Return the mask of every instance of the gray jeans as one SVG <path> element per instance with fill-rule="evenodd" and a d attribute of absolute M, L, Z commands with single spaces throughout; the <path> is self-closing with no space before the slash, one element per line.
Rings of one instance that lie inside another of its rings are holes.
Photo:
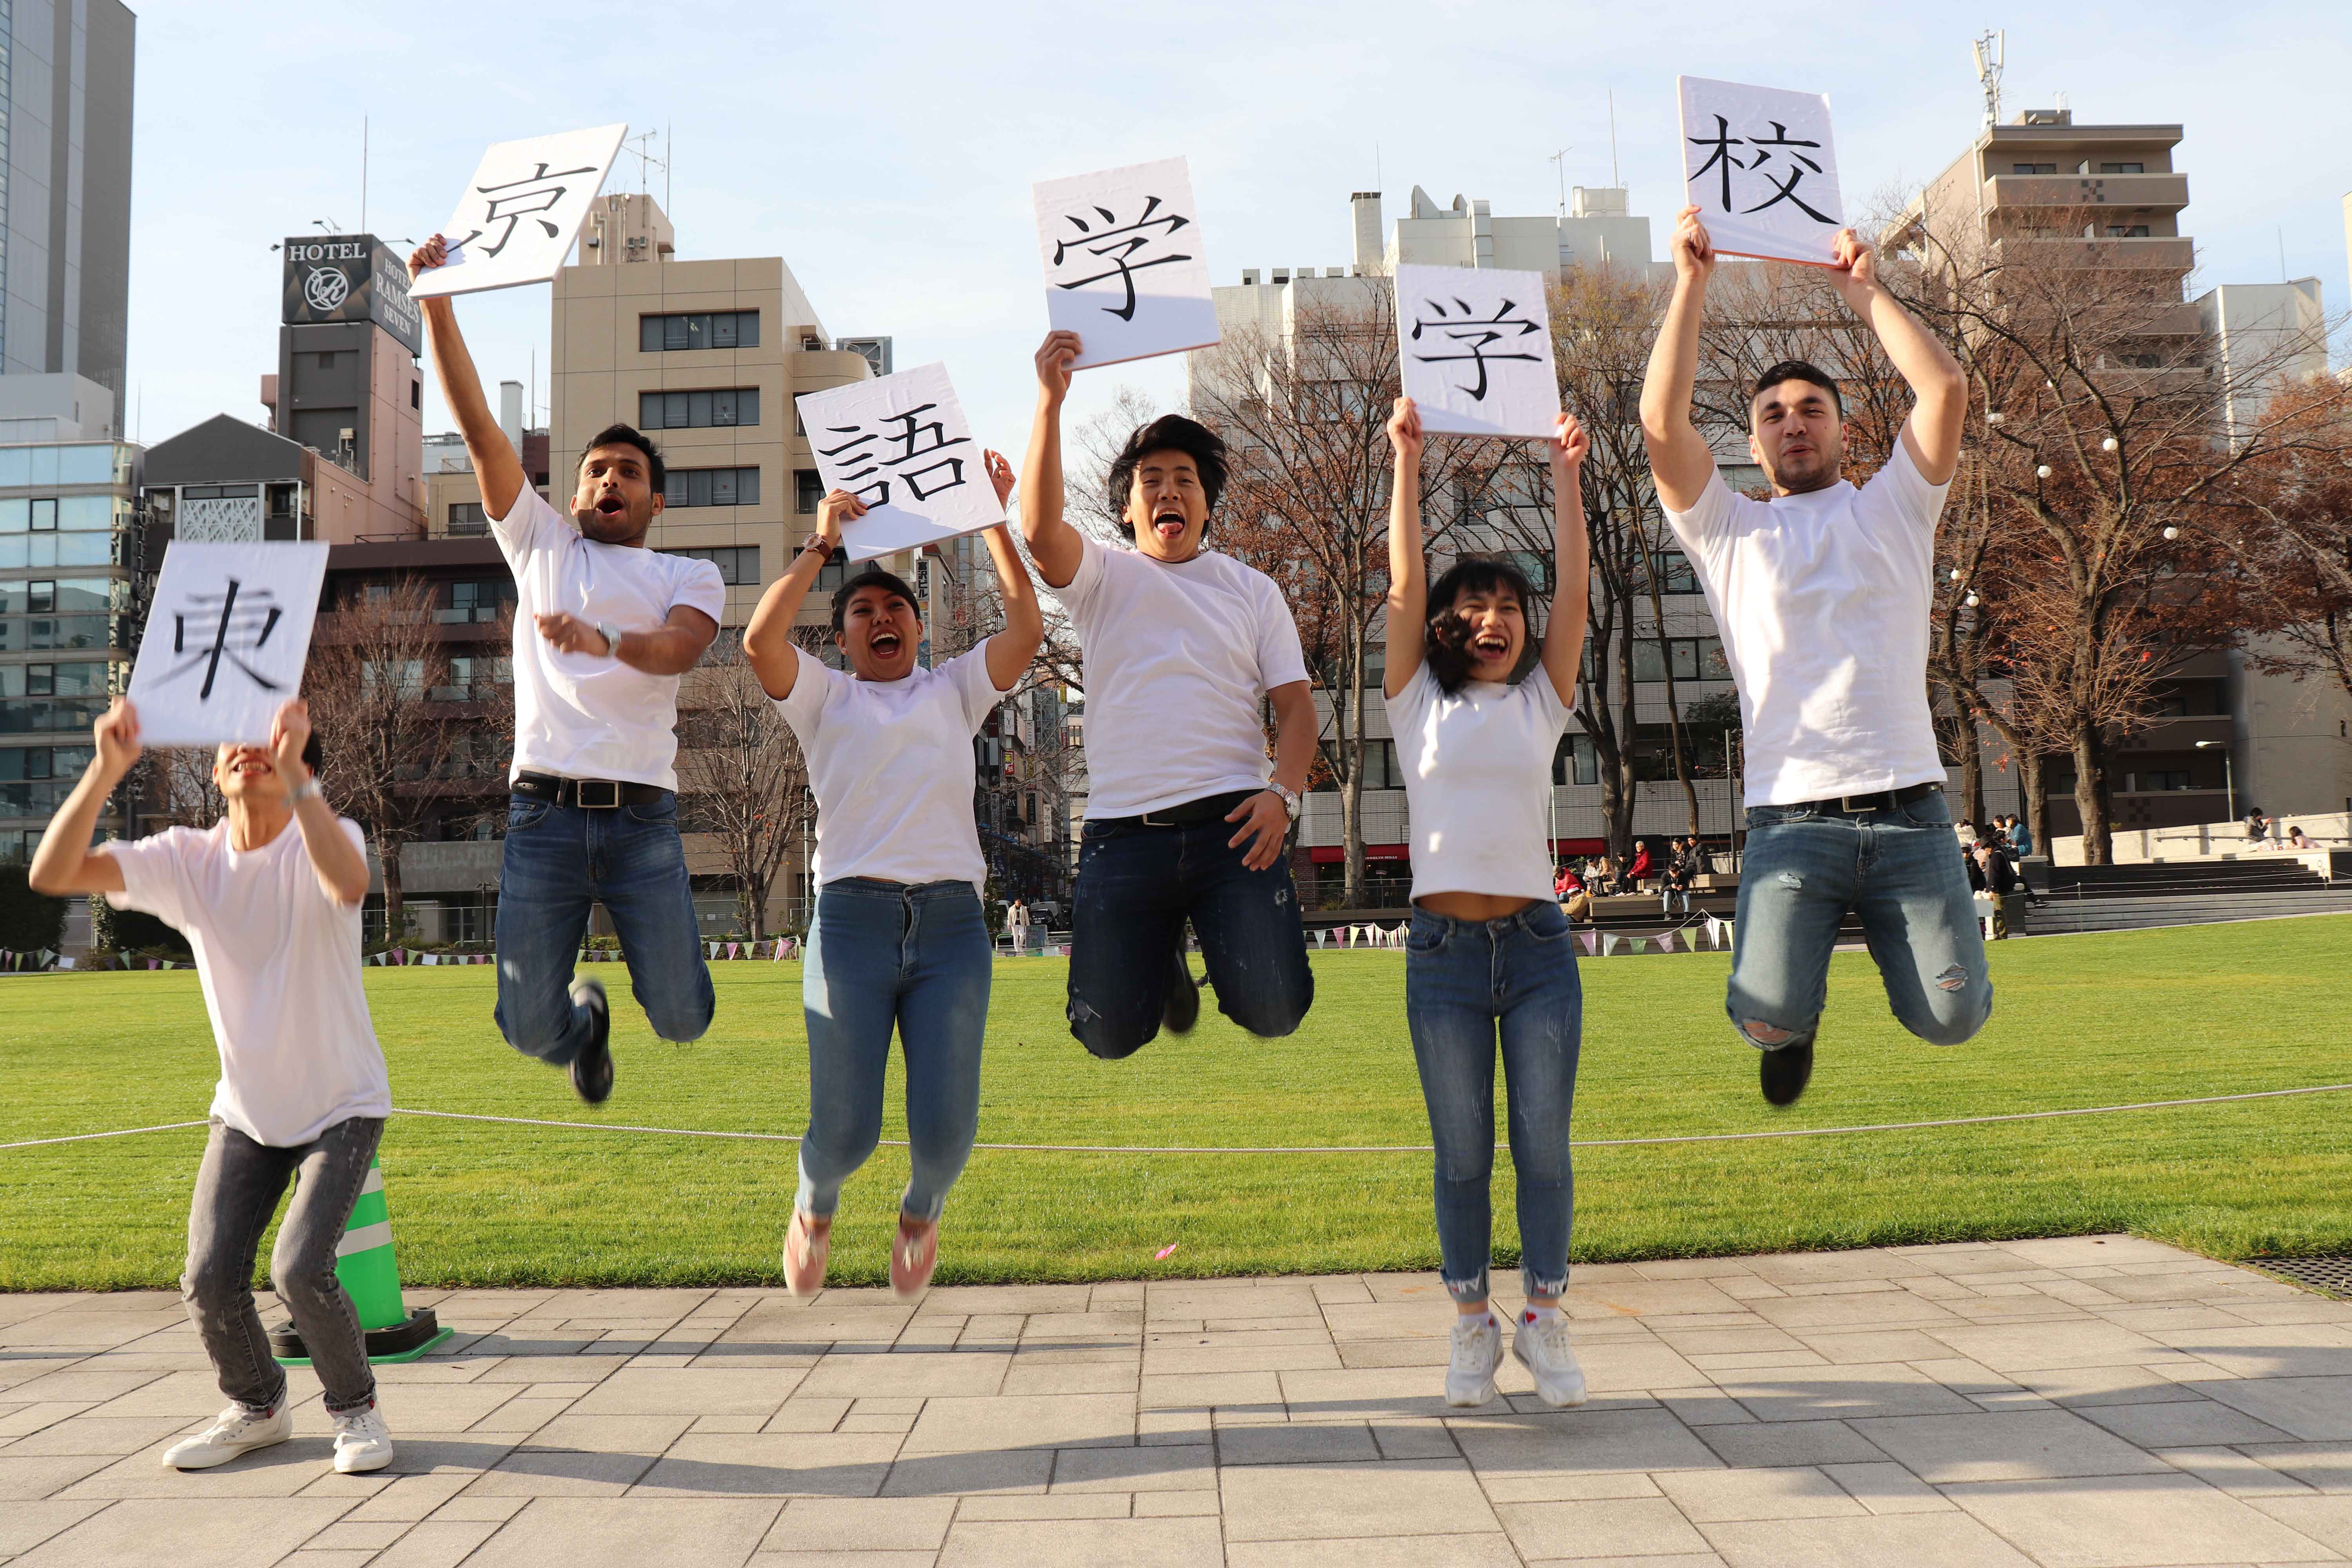
<path fill-rule="evenodd" d="M 270 1277 L 309 1352 L 331 1413 L 360 1408 L 373 1401 L 375 1386 L 356 1311 L 336 1274 L 337 1249 L 385 1125 L 381 1118 L 353 1118 L 329 1127 L 312 1142 L 293 1149 L 263 1145 L 215 1118 L 192 1201 L 184 1299 L 226 1395 L 256 1411 L 276 1407 L 286 1392 L 286 1373 L 274 1359 L 250 1285 L 257 1247 L 290 1177 L 297 1184 L 272 1251 Z"/>

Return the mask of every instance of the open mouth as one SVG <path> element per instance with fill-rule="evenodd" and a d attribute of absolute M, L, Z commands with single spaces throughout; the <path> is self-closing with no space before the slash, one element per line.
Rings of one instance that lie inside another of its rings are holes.
<path fill-rule="evenodd" d="M 257 753 L 243 753 L 234 760 L 228 771 L 235 775 L 244 777 L 269 776 L 275 769 L 266 756 Z"/>
<path fill-rule="evenodd" d="M 594 508 L 602 516 L 618 518 L 625 510 L 625 502 L 618 495 L 608 494 L 599 498 Z"/>
<path fill-rule="evenodd" d="M 1500 633 L 1488 632 L 1476 635 L 1470 641 L 1469 647 L 1474 657 L 1482 659 L 1498 659 L 1507 656 L 1509 646 L 1508 639 Z"/>
<path fill-rule="evenodd" d="M 1181 508 L 1172 504 L 1160 510 L 1154 516 L 1152 526 L 1155 532 L 1164 540 L 1171 541 L 1181 538 L 1186 528 L 1186 520 Z"/>
<path fill-rule="evenodd" d="M 903 644 L 899 636 L 895 632 L 884 631 L 877 633 L 870 637 L 868 643 L 869 651 L 877 658 L 886 660 L 894 657 L 901 650 Z"/>

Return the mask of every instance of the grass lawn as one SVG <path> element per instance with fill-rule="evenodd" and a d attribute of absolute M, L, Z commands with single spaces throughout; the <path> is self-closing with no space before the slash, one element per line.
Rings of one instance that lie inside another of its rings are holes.
<path fill-rule="evenodd" d="M 1585 961 L 1586 1010 L 1577 1137 L 1593 1139 L 1913 1121 L 2352 1081 L 2352 916 L 2007 942 L 1993 949 L 1998 1004 L 1985 1034 L 1957 1050 L 1920 1046 L 1894 1025 L 1867 958 L 1838 957 L 1813 1088 L 1792 1113 L 1772 1113 L 1756 1093 L 1754 1058 L 1723 1019 L 1724 956 L 1699 954 Z M 1579 1151 L 1578 1259 L 1601 1260 L 2128 1230 L 2222 1257 L 2352 1249 L 2352 1094 L 1915 1132 Z M 793 1146 L 394 1118 L 382 1151 L 404 1278 L 416 1284 L 772 1284 L 794 1182 Z M 1435 1267 L 1427 1154 L 1076 1154 L 980 1152 L 950 1204 L 939 1279 L 959 1283 Z M 1095 1062 L 1066 1033 L 1061 961 L 999 961 L 984 1082 L 983 1142 L 1151 1144 L 1425 1143 L 1428 1135 L 1403 1023 L 1402 953 L 1319 953 L 1317 1006 L 1296 1037 L 1258 1042 L 1208 1010 L 1190 1039 L 1159 1039 L 1125 1063 Z M 582 1108 L 559 1073 L 518 1057 L 495 1034 L 489 967 L 366 971 L 398 1106 L 566 1120 L 797 1133 L 806 1108 L 798 963 L 715 964 L 720 1006 L 710 1036 L 688 1047 L 654 1040 L 613 965 L 618 1087 L 606 1108 Z M 0 977 L 0 1142 L 199 1118 L 217 1066 L 194 973 Z M 202 1133 L 195 1129 L 0 1153 L 0 1289 L 162 1287 L 176 1280 Z M 878 1282 L 906 1160 L 887 1147 L 849 1184 L 835 1238 L 835 1281 Z M 1496 1173 L 1497 1262 L 1516 1263 L 1507 1160 Z"/>

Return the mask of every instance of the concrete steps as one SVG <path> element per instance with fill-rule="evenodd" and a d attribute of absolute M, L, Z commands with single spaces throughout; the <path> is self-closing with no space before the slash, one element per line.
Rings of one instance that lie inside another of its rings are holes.
<path fill-rule="evenodd" d="M 2034 935 L 2186 925 L 2337 912 L 2352 913 L 2352 888 L 2331 889 L 2324 885 L 2303 890 L 2215 893 L 2052 900 L 2023 912 L 2025 933 Z"/>

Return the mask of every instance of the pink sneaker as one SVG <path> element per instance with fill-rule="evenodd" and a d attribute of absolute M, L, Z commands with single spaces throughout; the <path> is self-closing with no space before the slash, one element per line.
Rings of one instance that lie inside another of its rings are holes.
<path fill-rule="evenodd" d="M 910 1221 L 902 1214 L 891 1253 L 889 1269 L 892 1289 L 898 1300 L 908 1301 L 919 1299 L 928 1289 L 937 1263 L 938 1222 L 924 1224 Z"/>
<path fill-rule="evenodd" d="M 814 1222 L 796 1206 L 783 1244 L 782 1268 L 788 1291 L 794 1297 L 811 1297 L 823 1288 L 828 1260 L 831 1221 Z"/>

